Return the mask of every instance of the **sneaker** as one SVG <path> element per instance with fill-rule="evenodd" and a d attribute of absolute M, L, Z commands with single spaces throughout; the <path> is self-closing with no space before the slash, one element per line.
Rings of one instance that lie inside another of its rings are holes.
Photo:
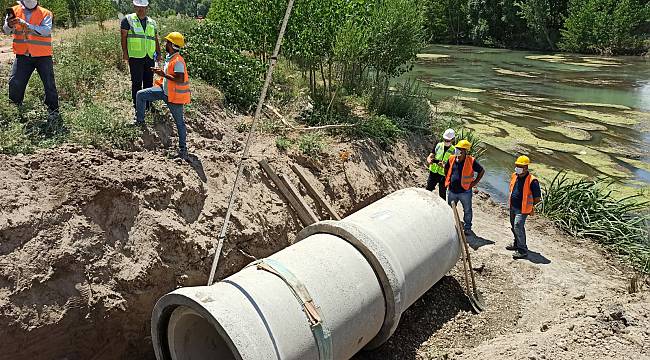
<path fill-rule="evenodd" d="M 509 245 L 504 248 L 507 250 L 512 251 L 516 251 L 518 249 L 516 245 L 514 244 L 510 245 Z"/>
<path fill-rule="evenodd" d="M 146 125 L 147 124 L 143 121 L 134 120 L 131 124 L 131 126 L 135 127 L 144 128 Z"/>
<path fill-rule="evenodd" d="M 527 259 L 528 255 L 528 253 L 523 253 L 519 251 L 512 255 L 512 258 L 516 260 L 521 259 Z"/>

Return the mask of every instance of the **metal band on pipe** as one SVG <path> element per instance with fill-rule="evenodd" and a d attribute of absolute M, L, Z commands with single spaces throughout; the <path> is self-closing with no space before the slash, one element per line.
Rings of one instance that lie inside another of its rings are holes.
<path fill-rule="evenodd" d="M 278 277 L 284 281 L 299 302 L 308 320 L 317 345 L 320 360 L 333 360 L 332 349 L 332 342 L 329 330 L 323 326 L 323 318 L 319 307 L 315 305 L 313 299 L 305 285 L 289 270 L 283 264 L 270 258 L 266 258 L 250 263 L 247 267 L 255 266 L 259 270 L 266 271 Z"/>

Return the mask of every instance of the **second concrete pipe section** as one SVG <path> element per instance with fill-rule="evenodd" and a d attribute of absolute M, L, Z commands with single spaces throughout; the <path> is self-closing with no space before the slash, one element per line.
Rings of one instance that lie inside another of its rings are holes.
<path fill-rule="evenodd" d="M 180 288 L 162 297 L 155 306 L 152 317 L 152 340 L 157 360 L 271 360 L 315 360 L 348 359 L 363 348 L 374 348 L 385 342 L 395 331 L 402 313 L 453 267 L 459 256 L 460 247 L 451 208 L 436 195 L 421 189 L 410 188 L 398 191 L 339 221 L 323 221 L 306 228 L 300 233 L 295 244 L 238 272 L 222 281 L 210 286 Z"/>

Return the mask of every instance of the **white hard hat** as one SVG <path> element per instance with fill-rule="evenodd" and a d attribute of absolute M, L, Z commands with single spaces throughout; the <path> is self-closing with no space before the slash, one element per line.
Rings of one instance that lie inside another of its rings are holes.
<path fill-rule="evenodd" d="M 133 0 L 133 5 L 136 6 L 141 7 L 145 7 L 149 6 L 149 1 L 147 0 Z"/>
<path fill-rule="evenodd" d="M 444 132 L 443 137 L 443 139 L 448 140 L 453 140 L 455 137 L 455 131 L 452 129 L 448 129 Z"/>

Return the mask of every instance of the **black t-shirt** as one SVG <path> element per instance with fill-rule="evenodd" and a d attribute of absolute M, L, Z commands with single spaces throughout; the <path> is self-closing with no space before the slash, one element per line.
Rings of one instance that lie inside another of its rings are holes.
<path fill-rule="evenodd" d="M 523 190 L 525 182 L 527 177 L 518 177 L 513 189 L 510 199 L 511 207 L 518 210 L 521 210 L 523 202 Z M 538 181 L 534 179 L 531 183 L 531 191 L 534 198 L 541 198 L 541 189 Z"/>
<path fill-rule="evenodd" d="M 447 174 L 450 164 L 452 167 L 453 166 L 452 171 L 450 182 L 449 190 L 454 193 L 462 193 L 468 191 L 463 188 L 461 183 L 462 177 L 462 170 L 464 166 L 464 161 L 460 162 L 454 162 L 453 165 L 449 161 L 445 166 L 445 174 Z M 478 161 L 475 160 L 473 164 L 472 168 L 475 173 L 479 173 L 483 171 L 483 168 Z"/>
<path fill-rule="evenodd" d="M 131 27 L 126 17 L 122 20 L 121 25 L 121 29 L 124 30 L 131 30 Z M 141 23 L 143 29 L 146 30 L 147 25 L 147 21 L 148 17 L 143 18 L 145 19 L 139 19 Z"/>

